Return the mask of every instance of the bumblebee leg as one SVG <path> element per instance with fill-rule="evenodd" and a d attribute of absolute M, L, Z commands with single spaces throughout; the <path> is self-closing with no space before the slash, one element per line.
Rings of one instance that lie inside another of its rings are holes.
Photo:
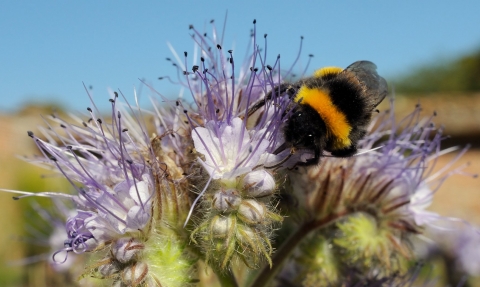
<path fill-rule="evenodd" d="M 278 154 L 289 147 L 291 145 L 286 142 L 285 142 L 277 148 L 277 149 L 272 153 L 276 155 Z"/>

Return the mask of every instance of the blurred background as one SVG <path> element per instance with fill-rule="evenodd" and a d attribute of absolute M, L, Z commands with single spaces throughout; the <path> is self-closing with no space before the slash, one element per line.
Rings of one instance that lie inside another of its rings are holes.
<path fill-rule="evenodd" d="M 196 2 L 192 1 L 129 3 L 88 1 L 74 2 L 37 2 L 3 1 L 0 5 L 0 188 L 30 191 L 67 191 L 69 187 L 67 183 L 46 171 L 25 162 L 19 158 L 37 153 L 34 143 L 27 135 L 28 130 L 37 131 L 43 116 L 53 113 L 82 113 L 91 105 L 87 90 L 101 111 L 108 112 L 111 91 L 121 91 L 132 104 L 135 89 L 142 107 L 148 108 L 150 94 L 142 81 L 152 86 L 167 98 L 179 97 L 180 87 L 158 77 L 176 76 L 176 70 L 166 58 L 176 59 L 176 53 L 183 59 L 183 51 L 188 51 L 192 66 L 193 45 L 188 28 L 191 23 L 199 30 L 212 34 L 210 20 L 214 19 L 225 50 L 232 49 L 237 62 L 243 58 L 247 49 L 253 19 L 257 20 L 256 30 L 260 46 L 264 47 L 263 35 L 268 33 L 267 63 L 273 63 L 279 53 L 285 69 L 294 63 L 300 48 L 300 36 L 304 37 L 296 73 L 309 73 L 319 67 L 331 65 L 345 67 L 357 60 L 370 60 L 377 64 L 379 73 L 387 79 L 396 96 L 396 112 L 399 118 L 411 112 L 418 102 L 423 106 L 425 117 L 437 113 L 436 124 L 445 126 L 445 134 L 449 135 L 443 147 L 472 145 L 469 151 L 454 165 L 470 164 L 464 170 L 469 174 L 480 174 L 480 16 L 480 1 L 441 3 L 433 0 L 388 2 L 368 1 L 293 1 L 282 3 L 278 1 L 248 1 L 226 4 L 222 1 Z M 26 199 L 14 202 L 11 194 L 0 192 L 0 224 L 3 229 L 0 235 L 0 286 L 68 286 L 77 279 L 56 276 L 48 264 L 36 263 L 39 254 L 47 254 L 48 233 L 53 230 L 47 216 L 36 220 L 43 207 L 53 206 L 50 200 Z M 442 185 L 429 209 L 444 215 L 465 219 L 480 226 L 480 181 L 468 175 L 454 175 Z M 432 267 L 439 278 L 438 286 L 446 286 L 448 264 L 440 260 Z M 436 166 L 440 167 L 451 161 L 456 153 L 444 155 Z M 479 273 L 472 277 L 465 286 L 480 286 Z M 309 53 L 315 55 L 307 67 Z M 389 108 L 386 102 L 380 109 Z"/>

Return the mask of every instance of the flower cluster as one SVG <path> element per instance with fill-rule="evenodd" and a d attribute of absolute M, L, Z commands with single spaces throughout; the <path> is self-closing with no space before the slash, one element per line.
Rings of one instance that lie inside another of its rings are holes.
<path fill-rule="evenodd" d="M 224 51 L 213 24 L 213 36 L 209 37 L 190 27 L 198 53 L 191 59 L 186 51 L 184 62 L 175 64 L 179 72 L 177 83 L 192 93 L 193 106 L 181 99 L 166 102 L 164 106 L 153 104 L 154 112 L 121 104 L 115 92 L 111 100 L 112 110 L 110 117 L 102 117 L 97 110 L 88 108 L 87 121 L 74 117 L 72 123 L 53 116 L 40 137 L 29 132 L 43 155 L 32 160 L 48 168 L 54 168 L 70 181 L 75 192 L 65 196 L 76 205 L 75 213 L 66 220 L 64 246 L 57 254 L 90 254 L 93 258 L 83 275 L 112 281 L 112 286 L 189 286 L 205 277 L 205 264 L 226 285 L 236 285 L 234 274 L 248 269 L 263 268 L 251 286 L 267 286 L 275 277 L 278 283 L 306 286 L 333 285 L 355 286 L 369 282 L 410 283 L 399 275 L 413 256 L 410 238 L 422 232 L 423 228 L 439 219 L 439 215 L 426 211 L 438 186 L 446 178 L 430 171 L 441 152 L 442 133 L 428 120 L 419 120 L 420 107 L 397 126 L 392 110 L 379 114 L 358 147 L 361 152 L 350 158 L 336 158 L 323 153 L 319 165 L 297 166 L 313 156 L 311 151 L 285 147 L 284 129 L 294 104 L 290 92 L 276 92 L 291 74 L 280 69 L 280 57 L 271 65 L 266 63 L 266 51 L 262 52 L 257 42 L 255 25 L 251 35 L 253 52 L 238 66 L 232 50 Z"/>
<path fill-rule="evenodd" d="M 43 155 L 32 160 L 38 164 L 55 167 L 70 181 L 76 193 L 67 197 L 76 204 L 76 213 L 66 219 L 64 248 L 55 253 L 54 260 L 60 263 L 66 259 L 70 253 L 94 253 L 98 260 L 93 264 L 87 267 L 85 275 L 110 279 L 119 286 L 136 286 L 143 284 L 154 286 L 155 282 L 168 282 L 173 277 L 162 268 L 168 266 L 168 262 L 156 259 L 167 254 L 167 259 L 185 263 L 175 270 L 182 279 L 169 286 L 179 286 L 191 280 L 192 265 L 188 254 L 183 252 L 184 244 L 180 239 L 182 235 L 174 236 L 158 232 L 163 226 L 168 225 L 174 230 L 173 214 L 165 218 L 159 207 L 166 209 L 188 210 L 190 203 L 187 195 L 175 193 L 175 186 L 183 184 L 174 180 L 182 160 L 180 156 L 165 160 L 168 155 L 161 153 L 151 141 L 138 111 L 128 111 L 117 100 L 119 95 L 115 93 L 112 101 L 112 113 L 110 123 L 91 108 L 87 109 L 90 114 L 89 120 L 81 121 L 81 125 L 73 124 L 54 116 L 50 119 L 52 123 L 49 129 L 43 130 L 44 140 L 29 132 Z M 166 173 L 168 164 L 173 165 L 170 175 Z M 161 200 L 164 193 L 169 193 L 168 201 Z M 164 133 L 164 126 L 158 126 L 157 133 Z M 180 201 L 182 206 L 171 206 Z M 158 141 L 159 137 L 154 137 L 152 142 Z M 59 126 L 60 130 L 54 128 L 54 124 Z M 60 259 L 60 253 L 67 253 Z M 184 196 L 188 200 L 180 200 Z M 161 268 L 163 272 L 155 272 Z"/>
<path fill-rule="evenodd" d="M 405 124 L 396 124 L 392 114 L 388 110 L 377 117 L 377 125 L 361 143 L 361 148 L 369 152 L 349 158 L 324 158 L 317 168 L 304 169 L 289 173 L 291 185 L 285 192 L 294 193 L 299 200 L 300 211 L 297 215 L 302 229 L 307 231 L 318 230 L 314 238 L 303 243 L 297 262 L 317 262 L 307 265 L 299 274 L 308 274 L 305 285 L 310 286 L 312 281 L 332 284 L 345 277 L 344 271 L 352 277 L 352 269 L 364 276 L 368 273 L 372 266 L 376 266 L 377 276 L 391 274 L 405 268 L 407 259 L 413 259 L 410 237 L 422 232 L 425 226 L 439 219 L 440 215 L 423 210 L 431 203 L 437 182 L 445 179 L 434 179 L 432 172 L 432 165 L 441 154 L 440 143 L 443 138 L 441 130 L 436 129 L 432 122 L 432 118 L 419 120 L 420 107 L 418 105 L 413 113 L 404 119 Z"/>

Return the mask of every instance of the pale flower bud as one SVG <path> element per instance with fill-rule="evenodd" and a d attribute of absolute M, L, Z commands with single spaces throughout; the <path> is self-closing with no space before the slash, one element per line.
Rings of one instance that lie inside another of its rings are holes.
<path fill-rule="evenodd" d="M 122 283 L 127 285 L 130 286 L 136 286 L 145 280 L 146 277 L 148 273 L 148 266 L 146 263 L 142 262 L 138 262 L 138 263 L 128 267 L 123 270 L 122 279 Z"/>
<path fill-rule="evenodd" d="M 233 189 L 230 189 L 226 190 L 220 190 L 214 193 L 213 200 L 212 204 L 214 208 L 222 212 L 226 212 L 236 210 L 239 205 L 240 205 L 241 201 L 241 199 L 237 190 Z"/>
<path fill-rule="evenodd" d="M 212 220 L 212 224 L 211 226 L 213 234 L 220 237 L 225 237 L 228 233 L 233 223 L 233 221 L 231 217 L 217 216 L 216 215 Z"/>
<path fill-rule="evenodd" d="M 249 200 L 244 200 L 240 205 L 238 212 L 241 219 L 247 223 L 254 224 L 258 224 L 265 220 L 266 213 L 267 211 L 265 205 L 256 201 L 252 199 L 247 199 Z"/>
<path fill-rule="evenodd" d="M 101 263 L 106 263 L 98 267 L 98 270 L 101 275 L 105 277 L 109 277 L 114 274 L 119 272 L 120 271 L 120 267 L 118 262 L 115 261 L 110 258 L 106 258 L 102 260 Z"/>
<path fill-rule="evenodd" d="M 263 169 L 259 170 L 256 170 L 249 173 L 244 177 L 243 182 L 244 187 L 247 194 L 252 197 L 263 197 L 271 195 L 275 189 L 275 181 L 273 177 L 270 173 Z"/>
<path fill-rule="evenodd" d="M 126 263 L 132 259 L 135 256 L 142 250 L 144 249 L 144 244 L 140 243 L 133 238 L 119 238 L 112 246 L 112 252 L 115 257 L 115 259 L 122 263 Z"/>

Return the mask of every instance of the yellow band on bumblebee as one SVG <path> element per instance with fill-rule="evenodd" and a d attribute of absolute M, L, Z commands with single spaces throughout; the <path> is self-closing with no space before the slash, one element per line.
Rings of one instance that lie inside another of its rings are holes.
<path fill-rule="evenodd" d="M 335 75 L 340 73 L 344 69 L 337 67 L 333 67 L 333 66 L 331 67 L 324 67 L 315 71 L 313 75 L 313 76 L 317 78 L 321 78 L 330 75 Z"/>
<path fill-rule="evenodd" d="M 332 101 L 328 91 L 316 88 L 311 89 L 305 86 L 302 86 L 293 100 L 301 105 L 307 104 L 317 111 L 320 116 L 325 123 L 330 134 L 329 137 L 334 143 L 333 149 L 341 149 L 349 147 L 351 143 L 349 136 L 352 128 L 343 112 L 336 107 Z"/>

